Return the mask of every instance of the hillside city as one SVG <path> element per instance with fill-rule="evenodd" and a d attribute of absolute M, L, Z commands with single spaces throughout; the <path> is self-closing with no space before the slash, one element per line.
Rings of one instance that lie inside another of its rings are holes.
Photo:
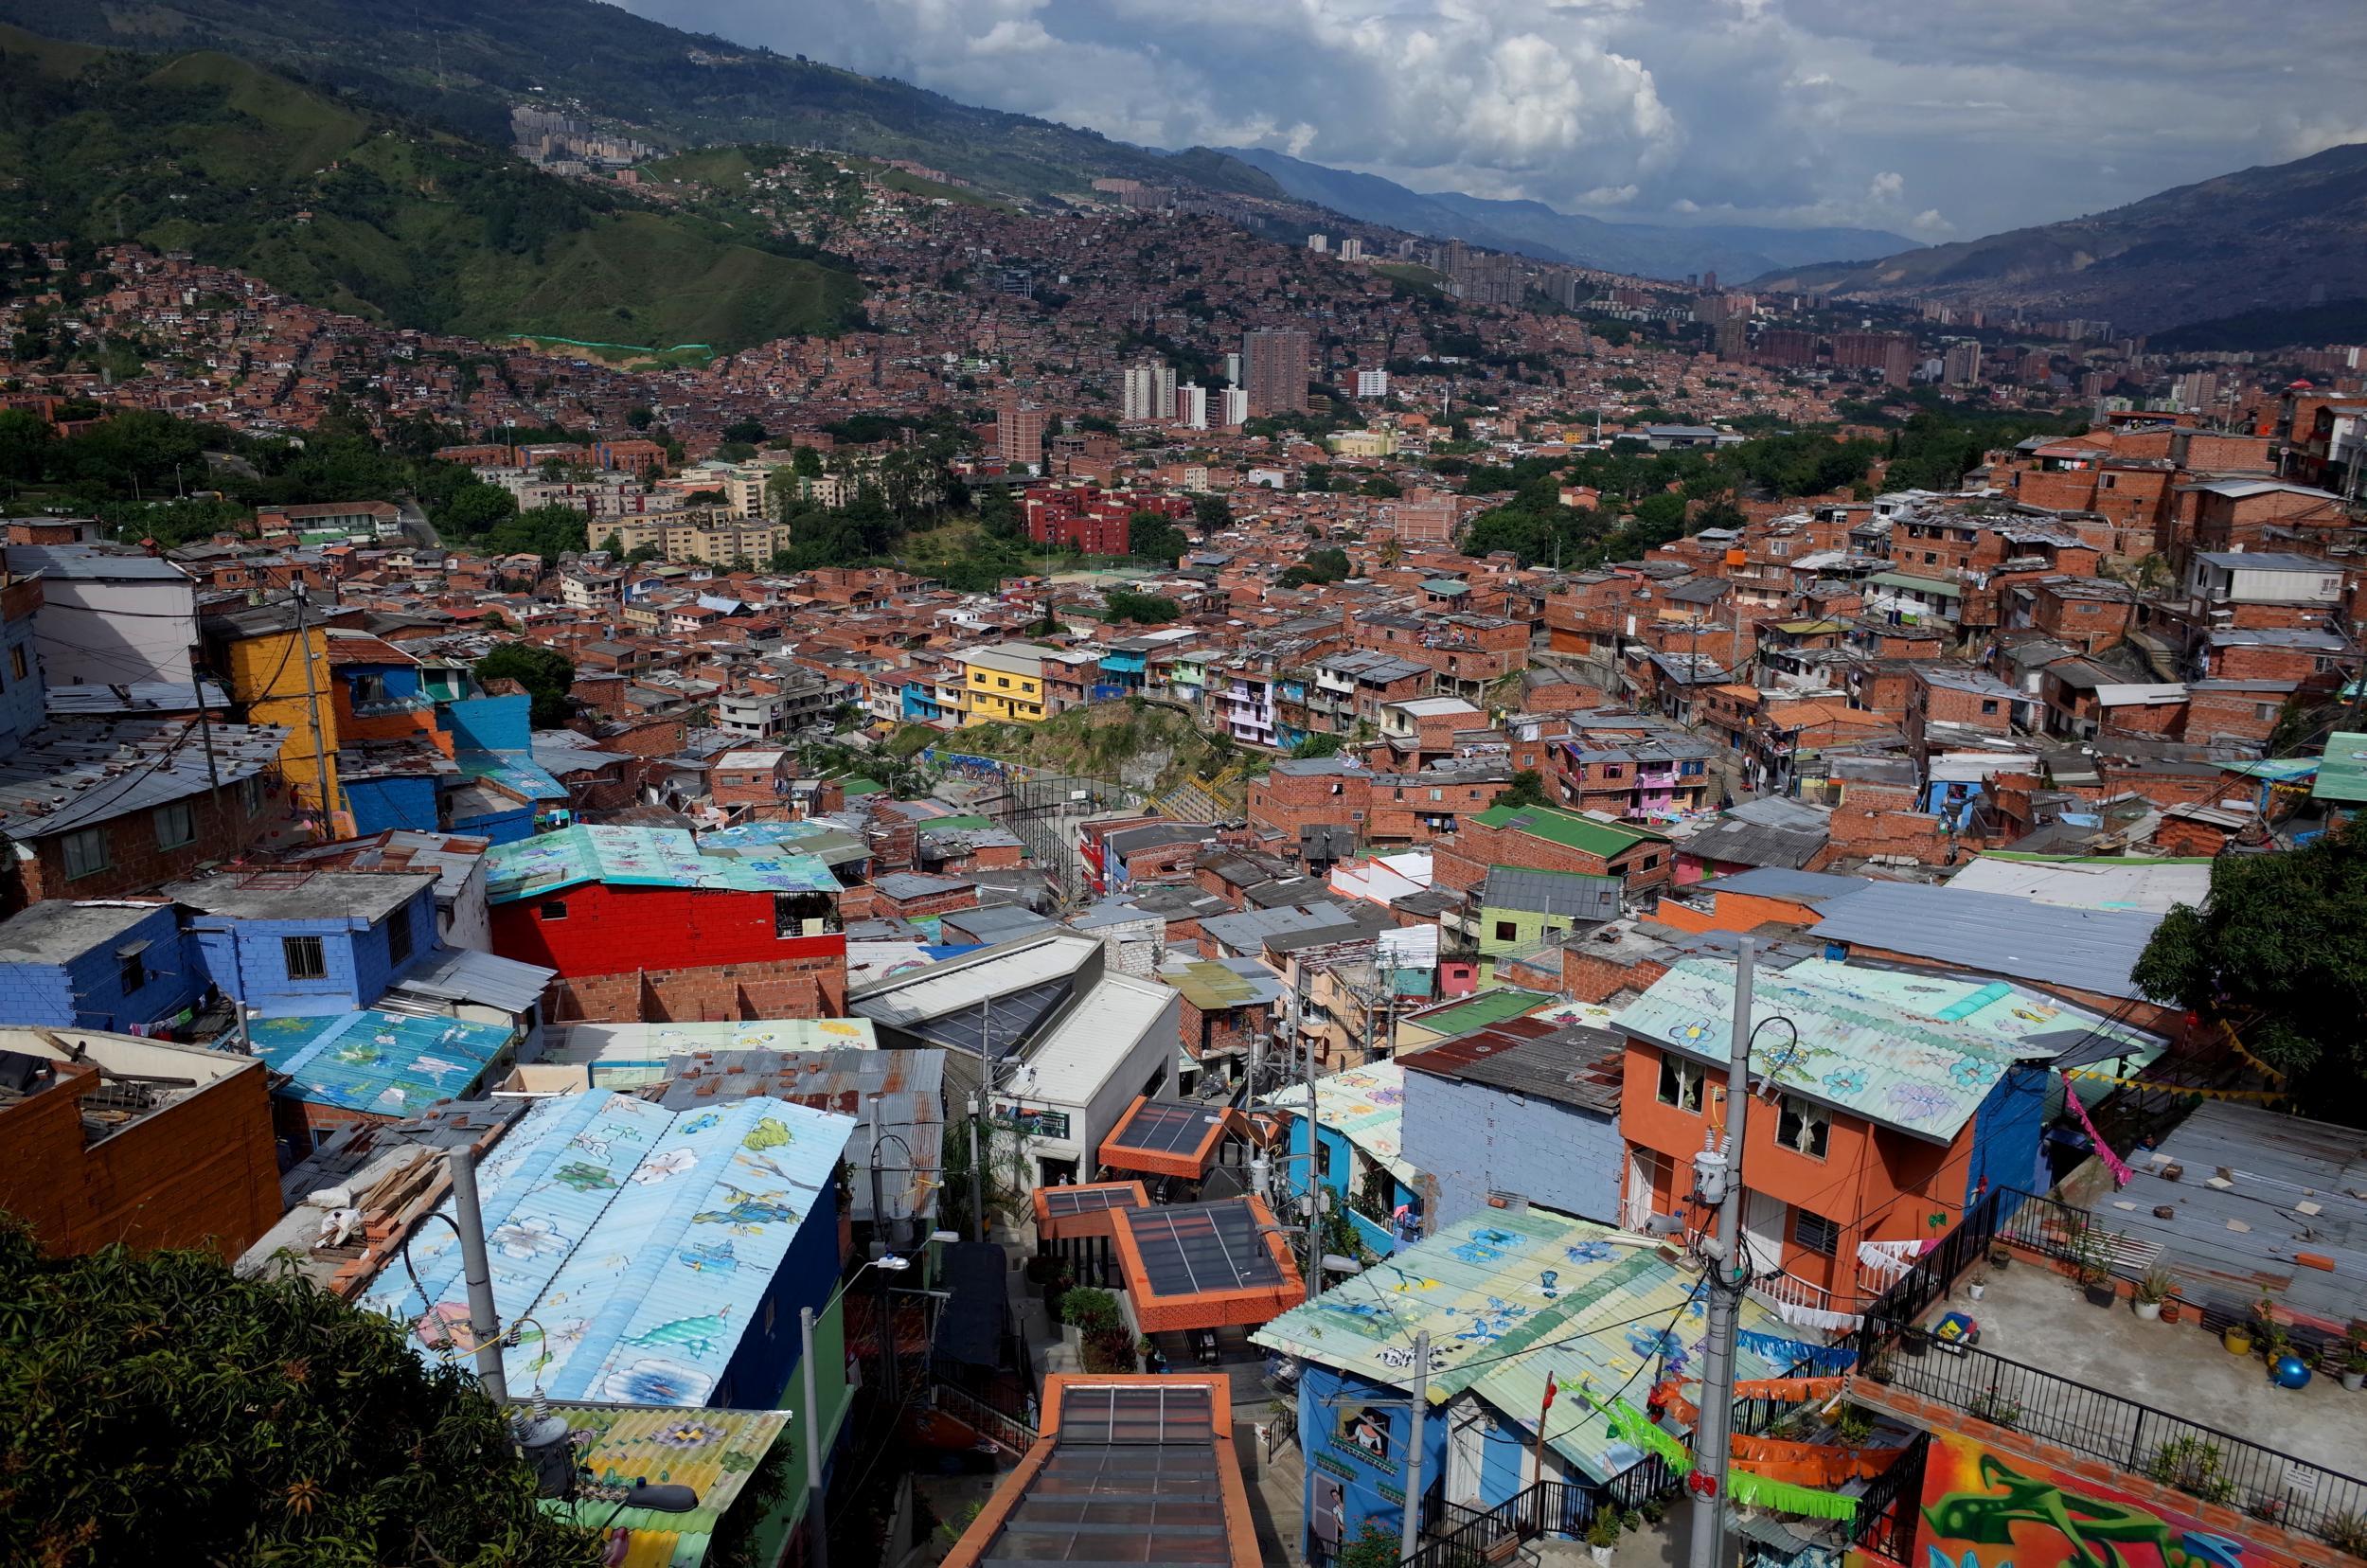
<path fill-rule="evenodd" d="M 938 166 L 817 145 L 680 151 L 557 99 L 511 110 L 508 152 L 563 186 L 762 235 L 860 282 L 845 330 L 720 347 L 452 335 L 137 238 L 0 241 L 0 1365 L 8 1561 L 128 1564 L 208 1531 L 203 1560 L 701 1564 L 1712 1564 L 1716 1568 L 2317 1568 L 2367 1557 L 2367 1145 L 2358 1090 L 2367 855 L 2367 343 L 2201 349 L 2049 308 L 1619 274 L 1392 228 L 1222 186 L 1111 173 L 1061 204 L 1015 199 Z"/>

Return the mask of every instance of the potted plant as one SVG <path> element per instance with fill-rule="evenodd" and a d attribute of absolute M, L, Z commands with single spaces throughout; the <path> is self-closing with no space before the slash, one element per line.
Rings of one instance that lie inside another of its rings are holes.
<path fill-rule="evenodd" d="M 2117 1302 L 2118 1294 L 2111 1271 L 2109 1248 L 2100 1227 L 2091 1221 L 2081 1227 L 2073 1244 L 2072 1269 L 2091 1304 L 2108 1308 Z"/>
<path fill-rule="evenodd" d="M 1859 1368 L 1868 1380 L 1879 1385 L 1888 1385 L 1894 1381 L 1895 1371 L 1892 1348 L 1887 1345 L 1877 1345 L 1862 1357 Z"/>
<path fill-rule="evenodd" d="M 2343 1388 L 2356 1392 L 2367 1385 L 2367 1336 L 2354 1330 L 2339 1353 L 2337 1366 Z"/>
<path fill-rule="evenodd" d="M 1987 1280 L 1985 1273 L 1976 1271 L 1967 1287 L 1968 1295 L 1975 1301 L 1982 1300 L 1984 1296 Z"/>
<path fill-rule="evenodd" d="M 1975 1398 L 1968 1406 L 1968 1415 L 2009 1431 L 2015 1430 L 2022 1411 L 2019 1401 L 2001 1393 L 1993 1382 L 1984 1393 Z"/>
<path fill-rule="evenodd" d="M 1611 1561 L 1611 1553 L 1620 1533 L 1620 1523 L 1617 1514 L 1606 1505 L 1595 1511 L 1585 1537 L 1592 1561 L 1599 1568 L 1608 1568 Z"/>
<path fill-rule="evenodd" d="M 2158 1266 L 2146 1273 L 2136 1284 L 2134 1297 L 2136 1317 L 2144 1321 L 2157 1321 L 2162 1316 L 2162 1306 L 2174 1288 L 2174 1280 L 2167 1271 Z"/>
<path fill-rule="evenodd" d="M 2226 1504 L 2235 1492 L 2235 1481 L 2224 1473 L 2224 1456 L 2216 1444 L 2191 1434 L 2168 1440 L 2158 1448 L 2147 1466 L 2147 1474 L 2158 1483 L 2174 1488 L 2210 1503 Z"/>
<path fill-rule="evenodd" d="M 2164 1296 L 2161 1304 L 2161 1321 L 2166 1324 L 2176 1324 L 2182 1320 L 2183 1303 L 2174 1292 Z"/>
<path fill-rule="evenodd" d="M 2012 1261 L 2012 1254 L 2009 1248 L 2002 1241 L 1993 1240 L 1987 1250 L 1986 1258 L 1990 1268 L 2002 1270 L 2009 1266 Z"/>
<path fill-rule="evenodd" d="M 1873 1434 L 1875 1424 L 1874 1415 L 1862 1406 L 1852 1403 L 1842 1406 L 1835 1424 L 1835 1437 L 1841 1446 L 1851 1449 L 1862 1448 Z"/>
<path fill-rule="evenodd" d="M 2287 1350 L 2290 1338 L 2287 1328 L 2276 1319 L 2273 1297 L 2265 1292 L 2254 1305 L 2251 1342 L 2253 1348 L 2260 1352 L 2267 1363 L 2272 1366 Z"/>
<path fill-rule="evenodd" d="M 2367 1559 L 2367 1515 L 2347 1511 L 2331 1516 L 2323 1525 L 2321 1532 L 2326 1540 L 2340 1550 L 2355 1558 Z"/>

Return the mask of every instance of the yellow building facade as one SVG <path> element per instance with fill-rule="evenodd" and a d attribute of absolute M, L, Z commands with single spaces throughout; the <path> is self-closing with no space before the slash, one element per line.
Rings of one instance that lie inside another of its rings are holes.
<path fill-rule="evenodd" d="M 1002 721 L 1035 722 L 1047 716 L 1042 662 L 1056 650 L 1030 644 L 1006 643 L 963 650 L 952 656 L 963 671 L 962 693 L 965 700 L 960 721 L 965 724 Z"/>
<path fill-rule="evenodd" d="M 225 652 L 226 674 L 233 701 L 245 705 L 251 723 L 285 725 L 288 734 L 280 757 L 281 771 L 303 808 L 325 814 L 333 832 L 346 807 L 337 773 L 338 733 L 326 633 L 315 626 L 305 631 L 303 655 L 296 652 L 296 633 L 292 630 L 259 633 L 228 643 Z M 310 660 L 315 702 L 307 695 L 306 660 Z M 314 714 L 317 710 L 319 732 L 316 744 Z"/>

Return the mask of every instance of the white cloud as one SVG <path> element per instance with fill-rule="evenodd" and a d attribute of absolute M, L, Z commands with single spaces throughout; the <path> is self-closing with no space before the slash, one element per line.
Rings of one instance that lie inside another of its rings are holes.
<path fill-rule="evenodd" d="M 2347 111 L 2290 107 L 2355 102 L 2357 61 L 2367 56 L 2367 8 L 2353 0 L 2290 0 L 2268 30 L 2216 0 L 2100 0 L 2076 30 L 2062 27 L 2060 0 L 1731 0 L 1714 9 L 1616 0 L 623 0 L 630 9 L 670 23 L 904 80 L 965 101 L 1048 117 L 1150 146 L 1259 145 L 1429 189 L 1462 188 L 1532 197 L 1562 207 L 1613 206 L 1735 220 L 1923 227 L 1936 210 L 1907 217 L 1905 191 L 1942 192 L 1956 223 L 1980 232 L 2099 209 L 2180 183 L 2367 137 Z M 2159 109 L 2170 95 L 2182 106 L 2167 123 Z"/>
<path fill-rule="evenodd" d="M 1955 232 L 1955 225 L 1944 217 L 1937 208 L 1924 210 L 1910 221 L 1909 227 L 1916 236 L 1929 239 L 1949 235 Z"/>

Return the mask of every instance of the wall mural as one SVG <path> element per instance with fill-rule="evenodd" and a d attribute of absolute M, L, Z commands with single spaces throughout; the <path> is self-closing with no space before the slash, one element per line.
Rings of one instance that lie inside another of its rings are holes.
<path fill-rule="evenodd" d="M 2203 1524 L 2198 1519 L 2080 1479 L 1961 1435 L 1935 1432 L 1930 1449 L 1916 1544 L 1907 1568 L 2299 1568 L 2294 1559 Z"/>

